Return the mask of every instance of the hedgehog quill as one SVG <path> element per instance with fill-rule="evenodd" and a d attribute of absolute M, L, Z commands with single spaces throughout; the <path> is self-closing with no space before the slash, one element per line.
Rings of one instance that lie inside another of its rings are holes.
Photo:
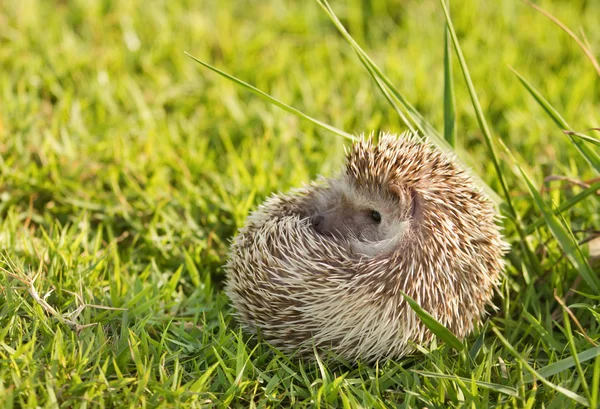
<path fill-rule="evenodd" d="M 489 199 L 476 187 L 468 174 L 448 155 L 408 134 L 398 137 L 385 133 L 376 144 L 370 139 L 355 143 L 347 155 L 345 169 L 336 177 L 320 180 L 302 188 L 270 197 L 252 213 L 232 244 L 226 268 L 227 278 L 226 290 L 241 325 L 252 332 L 259 330 L 264 339 L 285 352 L 310 356 L 313 347 L 331 351 L 351 361 L 398 358 L 412 351 L 414 343 L 426 346 L 434 337 L 405 301 L 402 292 L 410 296 L 458 337 L 465 337 L 480 323 L 491 300 L 504 266 L 503 255 L 507 248 L 496 222 L 497 213 Z"/>

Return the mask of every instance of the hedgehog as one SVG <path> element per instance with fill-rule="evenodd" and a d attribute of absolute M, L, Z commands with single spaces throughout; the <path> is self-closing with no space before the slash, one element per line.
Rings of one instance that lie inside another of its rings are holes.
<path fill-rule="evenodd" d="M 464 338 L 481 322 L 496 290 L 504 267 L 503 257 L 507 247 L 499 229 L 496 208 L 453 157 L 411 134 L 401 135 L 381 134 L 377 144 L 372 137 L 362 138 L 346 153 L 345 167 L 340 174 L 331 178 L 323 178 L 288 193 L 272 195 L 251 214 L 232 242 L 227 263 L 225 289 L 241 325 L 251 332 L 259 332 L 262 338 L 285 353 L 295 353 L 301 356 L 314 356 L 314 348 L 353 361 L 370 361 L 396 359 L 414 351 L 416 345 L 427 346 L 434 337 L 404 299 L 403 293 L 409 296 L 459 338 Z"/>

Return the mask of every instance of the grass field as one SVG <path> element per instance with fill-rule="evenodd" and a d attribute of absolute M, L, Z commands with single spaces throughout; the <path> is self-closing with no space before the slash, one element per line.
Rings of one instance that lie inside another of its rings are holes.
<path fill-rule="evenodd" d="M 452 21 L 490 134 L 479 124 L 457 57 L 452 53 L 456 152 L 503 198 L 505 233 L 511 245 L 506 275 L 487 323 L 456 350 L 441 341 L 398 362 L 348 365 L 342 362 L 300 363 L 239 330 L 222 289 L 228 243 L 247 215 L 267 196 L 339 170 L 347 140 L 278 108 L 194 62 L 185 51 L 253 85 L 309 115 L 350 134 L 383 130 L 399 133 L 407 128 L 319 3 L 308 1 L 62 1 L 20 0 L 0 2 L 0 407 L 343 407 L 598 407 L 600 382 L 600 267 L 591 261 L 588 245 L 600 229 L 598 138 L 600 123 L 600 75 L 575 41 L 548 18 L 522 1 L 451 0 Z M 332 1 L 332 8 L 351 34 L 399 90 L 442 136 L 451 99 L 444 94 L 444 14 L 439 1 Z M 562 21 L 598 56 L 600 2 L 588 0 L 546 1 L 538 3 Z M 493 139 L 501 173 L 510 194 L 508 202 L 486 140 Z M 529 90 L 510 69 L 514 68 L 533 87 Z M 532 96 L 534 89 L 549 102 L 546 107 Z M 588 139 L 562 133 L 563 129 L 584 133 Z"/>

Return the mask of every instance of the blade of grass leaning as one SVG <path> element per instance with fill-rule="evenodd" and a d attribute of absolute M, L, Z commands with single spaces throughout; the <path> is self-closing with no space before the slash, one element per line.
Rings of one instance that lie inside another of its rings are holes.
<path fill-rule="evenodd" d="M 406 124 L 410 127 L 416 127 L 424 135 L 429 136 L 428 134 L 433 132 L 437 134 L 435 130 L 406 99 L 402 94 L 397 91 L 390 81 L 373 61 L 347 31 L 327 1 L 328 0 L 317 0 L 318 3 L 325 11 L 340 33 L 353 48 L 359 57 L 362 63 L 369 66 L 372 70 L 383 82 L 395 96 L 400 104 L 406 109 L 408 116 L 413 123 L 412 125 Z"/>
<path fill-rule="evenodd" d="M 512 203 L 510 193 L 504 176 L 501 169 L 492 137 L 476 93 L 475 88 L 472 82 L 466 61 L 463 55 L 448 9 L 444 0 L 440 0 L 441 5 L 446 19 L 447 28 L 450 34 L 459 63 L 462 72 L 466 83 L 479 126 L 483 134 L 491 158 L 504 194 L 505 201 L 512 215 L 516 217 L 516 212 Z"/>
<path fill-rule="evenodd" d="M 432 143 L 438 148 L 443 151 L 452 153 L 461 162 L 463 166 L 475 180 L 476 184 L 480 186 L 497 206 L 501 206 L 502 200 L 496 192 L 476 173 L 457 155 L 454 149 L 445 139 L 441 137 L 437 131 L 407 100 L 396 88 L 388 77 L 384 75 L 382 71 L 352 37 L 345 28 L 332 9 L 327 0 L 317 0 L 318 4 L 323 8 L 340 33 L 353 48 L 359 59 L 373 77 L 374 74 L 387 88 L 390 93 L 394 96 L 396 100 L 405 110 L 407 116 L 400 116 L 409 129 L 416 128 Z"/>
<path fill-rule="evenodd" d="M 499 331 L 496 327 L 492 327 L 492 330 L 500 341 L 505 347 L 530 373 L 534 377 L 548 387 L 565 396 L 586 407 L 589 407 L 589 402 L 586 398 L 575 393 L 565 388 L 555 384 L 549 381 L 531 366 L 527 361 L 509 342 Z"/>
<path fill-rule="evenodd" d="M 563 347 L 559 342 L 555 340 L 552 336 L 539 322 L 536 318 L 527 311 L 523 311 L 524 316 L 531 325 L 541 337 L 544 342 L 551 348 L 557 351 L 562 351 Z"/>
<path fill-rule="evenodd" d="M 536 205 L 542 214 L 546 224 L 567 258 L 578 271 L 581 276 L 584 280 L 596 293 L 600 293 L 600 280 L 590 267 L 586 259 L 582 253 L 581 249 L 572 233 L 568 228 L 555 214 L 542 198 L 529 177 L 526 173 L 520 166 L 508 148 L 502 142 L 501 144 L 519 171 Z"/>
<path fill-rule="evenodd" d="M 575 366 L 575 360 L 573 356 L 563 359 L 539 369 L 537 372 L 540 376 L 548 377 L 569 369 Z M 599 357 L 600 357 L 600 346 L 596 346 L 579 353 L 577 357 L 580 363 Z M 531 374 L 527 374 L 522 380 L 526 383 L 534 382 L 534 376 Z"/>
<path fill-rule="evenodd" d="M 522 84 L 550 117 L 559 127 L 561 131 L 570 130 L 570 126 L 558 112 L 541 94 L 538 90 L 513 68 L 509 67 L 517 77 Z M 565 133 L 571 142 L 590 165 L 600 174 L 600 156 L 593 149 L 582 140 L 577 138 L 573 138 L 570 131 Z"/>
<path fill-rule="evenodd" d="M 444 104 L 444 139 L 454 148 L 456 147 L 455 122 L 455 106 L 454 87 L 452 75 L 451 41 L 450 39 L 448 26 L 445 27 L 444 34 L 444 96 L 443 100 Z"/>
<path fill-rule="evenodd" d="M 518 397 L 518 393 L 516 389 L 512 387 L 483 381 L 474 380 L 454 375 L 442 374 L 432 372 L 416 370 L 411 371 L 422 376 L 431 378 L 440 379 L 444 379 L 454 381 L 459 381 L 465 384 L 469 384 L 474 381 L 476 385 L 482 388 L 488 389 L 509 396 Z"/>
<path fill-rule="evenodd" d="M 574 196 L 568 200 L 561 203 L 557 208 L 553 210 L 553 214 L 557 215 L 569 209 L 587 197 L 597 192 L 600 188 L 600 182 L 596 182 L 578 194 Z M 530 234 L 545 223 L 544 219 L 543 217 L 528 225 L 524 230 L 527 235 Z"/>
<path fill-rule="evenodd" d="M 527 4 L 545 16 L 549 19 L 559 27 L 572 38 L 573 38 L 578 45 L 583 51 L 587 58 L 589 59 L 597 73 L 600 77 L 600 65 L 595 58 L 593 53 L 576 34 L 571 31 L 568 27 L 552 14 L 546 11 L 537 5 L 533 3 L 528 0 L 524 0 L 526 4 Z"/>
<path fill-rule="evenodd" d="M 564 133 L 570 135 L 576 136 L 580 138 L 597 146 L 600 146 L 600 139 L 599 139 L 577 132 L 563 130 Z"/>
<path fill-rule="evenodd" d="M 469 93 L 479 126 L 483 134 L 487 147 L 504 194 L 507 216 L 513 223 L 520 238 L 520 244 L 529 262 L 532 269 L 538 272 L 541 268 L 539 261 L 535 256 L 523 231 L 521 220 L 512 203 L 510 192 L 503 173 L 500 166 L 493 139 L 477 96 L 475 88 L 471 79 L 467 64 L 462 52 L 448 9 L 444 0 L 440 0 L 441 5 L 446 19 L 447 26 L 459 63 Z"/>
<path fill-rule="evenodd" d="M 309 121 L 318 126 L 350 140 L 357 141 L 356 137 L 348 133 L 316 119 L 282 102 L 268 94 L 249 84 L 205 62 L 198 59 L 187 52 L 185 52 L 186 55 L 205 67 L 231 81 L 243 87 L 257 95 L 263 99 L 301 118 Z"/>
<path fill-rule="evenodd" d="M 197 393 L 203 391 L 206 384 L 210 379 L 212 374 L 215 370 L 220 364 L 218 361 L 205 370 L 203 374 L 189 386 L 186 387 L 186 390 Z"/>
<path fill-rule="evenodd" d="M 401 292 L 405 300 L 417 315 L 427 327 L 434 334 L 440 339 L 455 349 L 459 351 L 463 349 L 464 345 L 456 336 L 437 320 L 428 312 L 423 309 L 415 300 L 403 292 Z"/>
<path fill-rule="evenodd" d="M 391 95 L 389 90 L 386 86 L 376 74 L 373 69 L 364 59 L 362 55 L 358 54 L 359 58 L 385 97 L 395 110 L 402 120 L 408 127 L 412 134 L 417 134 L 415 129 L 410 121 L 402 111 L 401 107 L 397 103 L 394 97 Z"/>

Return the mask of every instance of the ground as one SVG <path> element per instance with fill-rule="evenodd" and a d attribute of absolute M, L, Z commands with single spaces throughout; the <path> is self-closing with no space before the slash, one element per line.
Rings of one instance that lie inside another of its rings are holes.
<path fill-rule="evenodd" d="M 478 122 L 457 57 L 452 53 L 452 79 L 456 109 L 456 153 L 502 197 L 505 234 L 511 245 L 504 279 L 485 325 L 456 348 L 440 341 L 403 360 L 377 363 L 297 362 L 239 329 L 222 289 L 228 244 L 251 210 L 273 192 L 283 191 L 339 169 L 348 140 L 275 106 L 194 62 L 185 51 L 255 86 L 308 115 L 351 134 L 406 131 L 406 126 L 318 2 L 306 1 L 60 1 L 26 0 L 0 3 L 0 404 L 5 407 L 402 407 L 567 407 L 597 405 L 600 374 L 598 267 L 590 257 L 588 245 L 600 229 L 598 144 L 563 132 L 565 128 L 598 139 L 600 88 L 599 73 L 576 41 L 543 14 L 521 1 L 452 0 L 451 17 L 489 133 Z M 444 95 L 444 16 L 440 1 L 355 0 L 330 4 L 342 23 L 396 87 L 442 136 L 445 107 L 452 106 Z M 599 1 L 539 2 L 538 4 L 565 23 L 591 52 L 600 49 Z M 507 201 L 485 138 L 493 140 L 511 201 Z M 556 110 L 544 106 L 520 80 L 511 66 Z"/>

